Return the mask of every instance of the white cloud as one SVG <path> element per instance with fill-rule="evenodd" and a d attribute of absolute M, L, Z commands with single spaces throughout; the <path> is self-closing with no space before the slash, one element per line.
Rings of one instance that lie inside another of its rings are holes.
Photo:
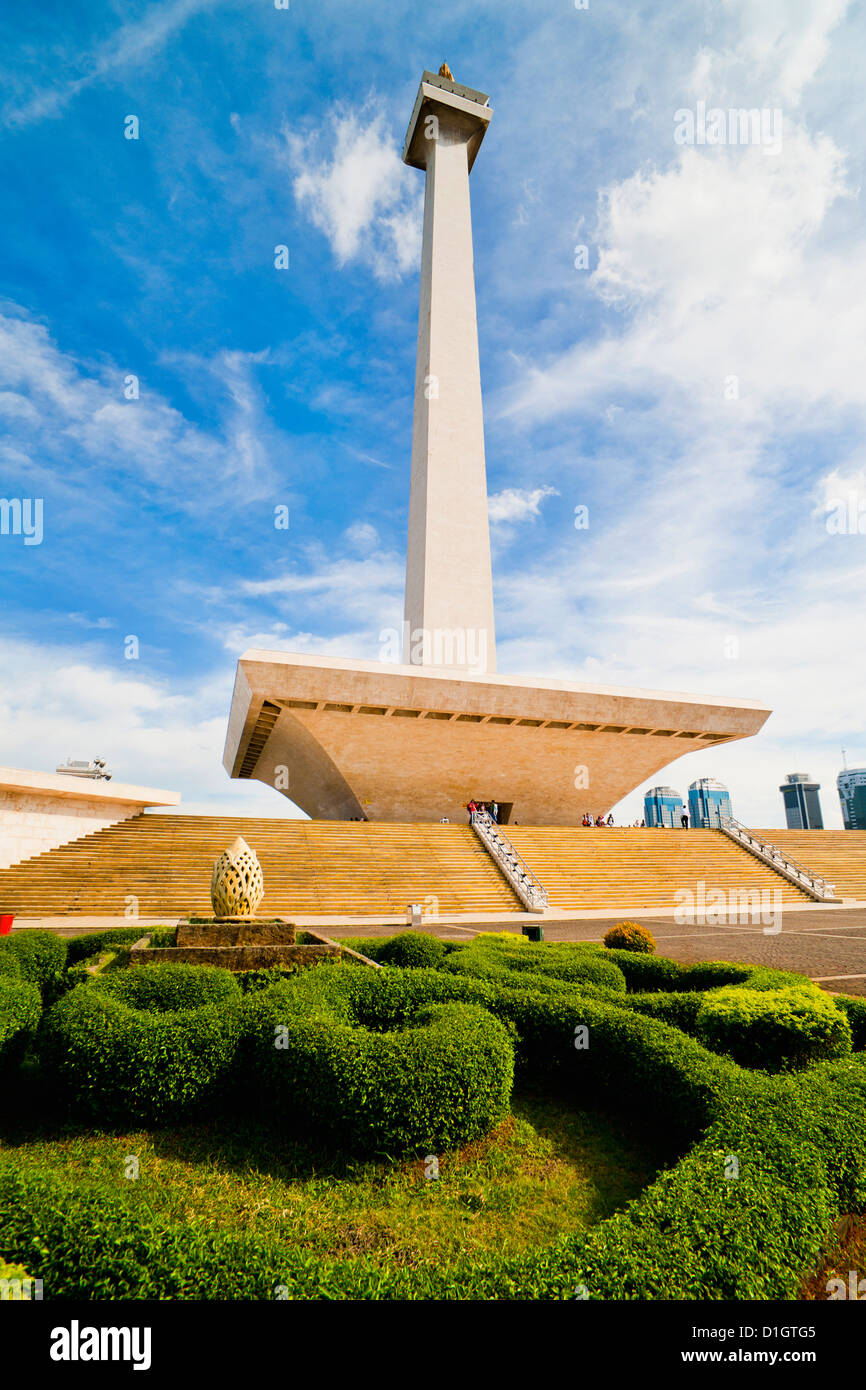
<path fill-rule="evenodd" d="M 534 489 L 505 489 L 499 493 L 491 494 L 488 499 L 488 510 L 491 523 L 516 523 L 540 516 L 540 504 L 546 497 L 559 494 L 557 489 L 549 486 Z"/>
<path fill-rule="evenodd" d="M 297 203 L 328 238 L 339 265 L 359 259 L 371 264 L 376 277 L 384 281 L 401 277 L 417 264 L 420 253 L 423 182 L 402 163 L 391 135 L 386 130 L 382 113 L 354 113 L 337 116 L 331 128 L 316 140 L 284 132 L 292 166 L 297 172 L 292 186 Z M 316 155 L 324 138 L 333 148 L 333 154 Z"/>
<path fill-rule="evenodd" d="M 120 658 L 114 666 L 94 649 L 41 644 L 0 638 L 0 669 L 15 672 L 15 681 L 0 684 L 0 765 L 50 772 L 68 756 L 75 758 L 105 757 L 116 781 L 182 792 L 181 810 L 220 814 L 285 816 L 298 813 L 286 799 L 256 783 L 230 780 L 221 765 L 232 686 L 232 666 L 208 675 L 182 693 Z"/>
<path fill-rule="evenodd" d="M 15 455 L 7 455 L 7 464 L 28 464 L 36 485 L 41 471 L 68 485 L 91 464 L 111 467 L 105 476 L 125 470 L 138 480 L 156 484 L 176 494 L 179 505 L 201 510 L 205 504 L 218 505 L 240 478 L 248 499 L 256 488 L 267 490 L 274 433 L 253 371 L 267 358 L 265 353 L 225 352 L 210 360 L 175 359 L 201 376 L 208 374 L 216 381 L 222 404 L 223 434 L 211 433 L 191 423 L 144 380 L 139 381 L 137 400 L 124 396 L 129 366 L 91 365 L 63 352 L 52 339 L 47 327 L 9 303 L 0 314 L 0 410 L 13 422 Z M 209 486 L 204 493 L 199 485 L 206 478 Z"/>

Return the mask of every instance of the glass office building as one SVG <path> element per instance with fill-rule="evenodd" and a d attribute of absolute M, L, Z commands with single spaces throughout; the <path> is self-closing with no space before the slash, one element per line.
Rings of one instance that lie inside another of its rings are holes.
<path fill-rule="evenodd" d="M 845 769 L 837 776 L 837 787 L 842 810 L 844 829 L 849 830 L 866 830 L 866 769 Z"/>
<path fill-rule="evenodd" d="M 700 778 L 690 785 L 688 794 L 690 823 L 693 828 L 718 828 L 721 816 L 728 817 L 732 816 L 729 790 L 719 780 L 712 778 Z"/>
<path fill-rule="evenodd" d="M 650 789 L 644 796 L 644 816 L 647 826 L 661 826 L 681 828 L 681 818 L 684 803 L 681 794 L 669 787 L 661 786 Z"/>
<path fill-rule="evenodd" d="M 820 784 L 812 780 L 808 774 L 795 773 L 787 775 L 785 783 L 780 788 L 783 797 L 787 829 L 792 830 L 824 829 L 819 797 Z"/>

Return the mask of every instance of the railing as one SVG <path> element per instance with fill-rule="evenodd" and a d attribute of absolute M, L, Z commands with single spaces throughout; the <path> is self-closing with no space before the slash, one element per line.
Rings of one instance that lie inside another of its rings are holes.
<path fill-rule="evenodd" d="M 750 830 L 732 817 L 720 815 L 718 822 L 719 829 L 790 881 L 800 887 L 817 901 L 837 901 L 835 885 L 810 870 L 757 832 Z"/>
<path fill-rule="evenodd" d="M 548 894 L 509 840 L 487 813 L 476 810 L 471 815 L 471 824 L 482 843 L 525 906 L 531 911 L 543 911 L 549 907 Z"/>

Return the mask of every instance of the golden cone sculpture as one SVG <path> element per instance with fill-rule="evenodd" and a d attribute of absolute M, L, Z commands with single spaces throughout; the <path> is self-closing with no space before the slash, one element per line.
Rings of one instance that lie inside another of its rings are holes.
<path fill-rule="evenodd" d="M 242 837 L 238 837 L 233 843 L 214 863 L 211 886 L 211 897 L 216 918 L 231 917 L 253 917 L 264 893 L 263 874 L 258 858 Z"/>

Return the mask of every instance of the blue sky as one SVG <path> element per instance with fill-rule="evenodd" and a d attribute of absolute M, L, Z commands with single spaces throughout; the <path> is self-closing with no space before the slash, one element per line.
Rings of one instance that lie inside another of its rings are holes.
<path fill-rule="evenodd" d="M 105 756 L 121 780 L 180 789 L 189 809 L 285 815 L 286 802 L 258 784 L 230 783 L 220 763 L 236 659 L 247 646 L 376 657 L 381 629 L 400 623 L 407 523 L 422 177 L 398 159 L 421 70 L 447 59 L 458 80 L 490 92 L 495 115 L 471 179 L 500 671 L 759 699 L 775 711 L 759 739 L 682 759 L 657 778 L 683 790 L 699 774 L 724 778 L 743 821 L 779 825 L 783 774 L 802 769 L 822 780 L 826 824 L 841 825 L 834 783 L 845 745 L 851 765 L 866 765 L 864 690 L 866 240 L 862 213 L 862 8 L 831 0 L 651 4 L 616 0 L 436 4 L 221 0 L 85 3 L 8 11 L 2 22 L 0 397 L 0 497 L 44 499 L 42 544 L 0 535 L 0 764 L 49 769 L 65 757 Z M 698 105 L 779 110 L 783 146 L 676 144 L 674 112 Z M 289 530 L 274 529 L 275 506 L 290 507 Z M 574 530 L 576 505 L 589 507 L 589 529 Z M 275 269 L 274 246 L 285 244 L 290 268 Z M 630 821 L 639 809 L 633 796 L 614 813 Z M 128 116 L 138 117 L 139 139 L 123 138 Z M 587 246 L 589 267 L 575 268 L 575 246 Z"/>

